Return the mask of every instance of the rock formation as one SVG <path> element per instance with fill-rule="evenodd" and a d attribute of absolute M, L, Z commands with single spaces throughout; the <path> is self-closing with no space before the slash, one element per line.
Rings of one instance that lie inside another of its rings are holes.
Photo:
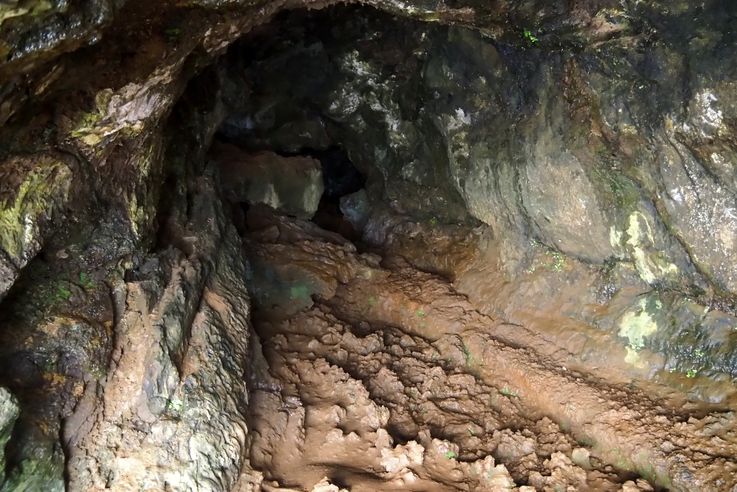
<path fill-rule="evenodd" d="M 0 478 L 3 490 L 550 490 L 733 490 L 737 482 L 737 4 L 720 0 L 437 1 L 191 0 L 174 2 L 6 0 L 0 3 Z"/>

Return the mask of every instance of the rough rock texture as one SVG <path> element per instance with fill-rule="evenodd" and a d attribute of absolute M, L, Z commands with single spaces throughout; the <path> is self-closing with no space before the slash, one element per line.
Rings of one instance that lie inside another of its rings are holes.
<path fill-rule="evenodd" d="M 510 340 L 508 326 L 478 312 L 442 278 L 412 269 L 402 259 L 357 253 L 353 245 L 308 223 L 275 216 L 259 208 L 248 213 L 251 229 L 245 247 L 252 264 L 256 322 L 271 376 L 260 370 L 262 381 L 253 401 L 254 425 L 253 464 L 264 470 L 267 479 L 308 490 L 324 476 L 340 474 L 341 482 L 358 490 L 455 490 L 504 489 L 492 485 L 504 475 L 491 471 L 497 462 L 509 470 L 508 489 L 517 481 L 542 490 L 571 487 L 575 490 L 619 490 L 619 478 L 605 463 L 636 471 L 654 483 L 675 490 L 729 490 L 737 484 L 735 425 L 733 412 L 715 411 L 685 419 L 681 403 L 664 401 L 660 395 L 622 388 L 573 370 L 560 352 L 544 355 L 531 348 L 545 343 L 540 335 L 526 330 Z"/>
<path fill-rule="evenodd" d="M 234 146 L 226 144 L 219 144 L 214 146 L 210 155 L 218 169 L 223 192 L 226 199 L 234 203 L 242 202 L 253 204 L 260 203 L 265 204 L 299 218 L 310 219 L 316 212 L 324 189 L 321 165 L 318 160 L 306 157 L 283 157 L 271 152 L 261 152 L 248 155 Z"/>
<path fill-rule="evenodd" d="M 651 33 L 642 25 L 630 25 L 625 10 L 606 10 L 612 39 L 573 47 L 563 35 L 514 43 L 504 38 L 493 40 L 470 29 L 398 21 L 387 17 L 293 17 L 284 21 L 278 35 L 269 29 L 256 37 L 257 53 L 248 44 L 232 49 L 227 69 L 245 79 L 254 95 L 225 121 L 224 133 L 241 146 L 288 151 L 296 147 L 318 148 L 341 142 L 353 160 L 369 177 L 367 185 L 376 213 L 365 229 L 364 239 L 385 246 L 383 202 L 396 214 L 426 219 L 425 230 L 445 223 L 481 221 L 489 226 L 482 257 L 472 266 L 451 272 L 459 280 L 459 288 L 491 313 L 542 330 L 556 331 L 566 324 L 579 333 L 577 344 L 599 345 L 599 329 L 627 348 L 616 352 L 638 377 L 672 379 L 674 372 L 692 379 L 696 374 L 721 381 L 736 376 L 737 321 L 726 258 L 734 256 L 731 237 L 737 237 L 737 222 L 727 217 L 736 197 L 726 181 L 706 183 L 708 172 L 688 174 L 702 194 L 699 226 L 677 227 L 699 207 L 684 205 L 690 211 L 672 209 L 667 196 L 677 190 L 678 170 L 662 170 L 662 155 L 651 142 L 680 139 L 683 132 L 706 131 L 708 109 L 690 104 L 692 81 L 722 77 L 716 56 L 734 56 L 724 51 L 734 35 L 717 9 L 701 11 L 694 21 L 707 23 L 714 36 L 697 67 L 681 63 L 696 48 L 670 36 Z M 712 137 L 729 133 L 724 113 L 730 110 L 734 94 L 726 91 L 708 103 L 723 125 Z M 716 389 L 697 388 L 693 396 L 722 402 L 733 390 L 719 382 Z M 696 163 L 708 144 L 702 139 L 679 154 Z M 687 86 L 665 93 L 672 70 Z M 681 18 L 665 18 L 663 29 L 684 29 Z M 624 79 L 634 84 L 647 76 L 654 80 L 641 87 L 620 87 Z M 300 66 L 301 78 L 284 79 L 281 74 Z M 427 255 L 417 248 L 414 264 L 427 263 Z M 701 250 L 710 250 L 706 268 Z"/>
<path fill-rule="evenodd" d="M 4 482 L 5 478 L 5 447 L 11 436 L 14 424 L 18 416 L 18 407 L 16 399 L 4 388 L 0 388 L 0 483 Z"/>
<path fill-rule="evenodd" d="M 28 263 L 0 308 L 3 365 L 0 369 L 2 380 L 17 395 L 23 411 L 8 449 L 10 467 L 5 489 L 46 490 L 114 488 L 138 487 L 139 479 L 158 489 L 190 490 L 194 487 L 228 490 L 236 483 L 258 483 L 258 473 L 248 473 L 245 414 L 247 407 L 248 300 L 243 284 L 244 266 L 236 237 L 213 177 L 204 177 L 205 151 L 222 117 L 217 73 L 211 71 L 192 81 L 193 89 L 172 112 L 171 106 L 183 89 L 183 81 L 166 78 L 125 89 L 125 97 L 107 91 L 96 103 L 100 113 L 83 117 L 85 125 L 73 135 L 59 135 L 73 127 L 65 112 L 78 103 L 69 98 L 59 106 L 57 136 L 76 146 L 77 164 L 64 153 L 58 157 L 72 172 L 58 173 L 59 182 L 34 182 L 25 194 L 3 195 L 6 216 L 27 225 L 27 236 L 4 228 L 16 249 L 10 264 Z M 2 166 L 8 187 L 51 166 L 52 160 L 26 158 L 27 167 Z M 108 109 L 129 119 L 104 118 Z M 210 92 L 204 93 L 198 84 L 207 82 Z M 170 442 L 166 454 L 158 444 Z M 55 192 L 44 196 L 42 185 Z M 182 59 L 170 70 L 180 70 Z M 158 124 L 166 114 L 168 125 Z M 62 222 L 58 209 L 69 219 Z"/>
<path fill-rule="evenodd" d="M 63 220 L 63 210 L 71 198 L 72 182 L 74 178 L 74 168 L 68 163 L 71 159 L 49 153 L 11 157 L 0 169 L 0 276 L 0 300 L 18 277 L 21 270 L 40 250 L 52 222 Z"/>
<path fill-rule="evenodd" d="M 361 441 L 387 460 L 361 463 L 371 473 L 390 467 L 383 479 L 423 456 L 422 478 L 448 487 L 477 485 L 467 474 L 507 462 L 494 476 L 502 489 L 524 481 L 536 487 L 578 486 L 593 474 L 574 459 L 567 421 L 622 444 L 623 458 L 611 447 L 597 452 L 601 482 L 622 483 L 617 470 L 631 470 L 674 489 L 729 489 L 736 367 L 737 223 L 735 56 L 737 4 L 720 0 L 575 1 L 373 0 L 364 3 L 403 17 L 401 22 L 365 9 L 312 17 L 303 13 L 278 19 L 280 27 L 258 27 L 293 7 L 327 7 L 329 0 L 192 0 L 175 2 L 6 0 L 0 3 L 0 366 L 0 383 L 16 395 L 21 411 L 7 447 L 7 489 L 60 490 L 71 480 L 74 487 L 152 488 L 253 489 L 261 483 L 248 461 L 246 371 L 260 356 L 248 356 L 247 304 L 242 277 L 254 274 L 244 265 L 231 222 L 243 227 L 242 209 L 221 204 L 217 173 L 204 156 L 216 133 L 250 149 L 292 153 L 340 144 L 367 177 L 366 202 L 350 206 L 368 241 L 393 247 L 416 267 L 450 276 L 470 301 L 468 309 L 495 321 L 500 346 L 484 331 L 478 352 L 503 361 L 520 341 L 530 342 L 516 361 L 519 382 L 536 373 L 525 395 L 556 385 L 592 398 L 579 407 L 601 409 L 602 419 L 570 410 L 554 394 L 544 412 L 559 416 L 549 431 L 537 429 L 538 413 L 518 426 L 493 462 L 479 452 L 464 462 L 438 456 L 439 445 L 456 454 L 456 441 L 426 433 Z M 412 389 L 432 370 L 442 391 L 498 389 L 505 365 L 476 385 L 439 375 L 437 361 L 421 359 L 429 341 L 415 332 L 408 335 L 420 352 L 392 340 L 393 328 L 383 319 L 366 321 L 389 340 L 374 356 L 416 359 L 421 366 L 401 384 Z M 267 339 L 266 352 L 293 351 L 295 363 L 280 365 L 280 378 L 318 370 L 342 386 L 359 388 L 364 383 L 276 337 Z M 338 281 L 321 274 L 321 283 L 290 291 L 290 309 L 305 307 L 309 323 L 329 319 L 335 324 L 333 338 L 349 337 L 353 324 L 339 321 L 338 306 L 310 306 L 309 291 L 338 292 Z M 677 399 L 716 403 L 723 412 L 695 404 L 661 410 L 639 394 L 651 382 L 666 383 Z M 316 399 L 301 406 L 345 420 L 333 396 L 314 378 L 297 389 Z M 288 466 L 307 466 L 310 484 L 327 491 L 341 488 L 341 477 L 326 474 L 329 465 L 297 459 Z M 519 464 L 514 451 L 549 433 L 561 450 L 542 442 L 531 466 Z M 530 350 L 584 371 L 585 385 L 526 354 Z M 611 386 L 588 385 L 589 372 L 612 379 Z M 648 490 L 642 480 L 630 475 L 622 488 Z M 405 267 L 401 293 L 420 275 Z M 435 405 L 426 393 L 408 397 L 422 407 Z M 380 419 L 385 403 L 362 401 Z M 252 30 L 254 35 L 224 55 L 230 44 Z M 384 424 L 357 429 L 377 438 Z M 283 403 L 284 395 L 273 393 L 262 407 Z M 334 252 L 311 251 L 305 265 Z M 331 443 L 347 441 L 333 428 Z M 331 343 L 318 339 L 316 353 Z M 346 265 L 343 281 L 355 273 Z"/>
<path fill-rule="evenodd" d="M 245 265 L 238 252 L 240 246 L 234 228 L 225 225 L 211 184 L 203 180 L 198 186 L 202 193 L 192 198 L 195 214 L 184 228 L 192 251 L 169 250 L 148 260 L 131 275 L 142 278 L 116 287 L 115 295 L 121 317 L 117 322 L 111 365 L 100 387 L 89 386 L 75 413 L 65 423 L 68 462 L 69 486 L 72 490 L 129 490 L 137 488 L 163 490 L 230 490 L 238 478 L 247 456 L 246 438 L 248 431 L 245 415 L 248 405 L 247 382 L 249 354 L 248 295 L 244 285 Z"/>
<path fill-rule="evenodd" d="M 421 24 L 384 27 L 388 19 L 358 17 L 328 32 L 317 24 L 306 35 L 295 25 L 295 36 L 286 42 L 262 43 L 261 60 L 245 68 L 248 80 L 255 81 L 251 112 L 238 118 L 251 118 L 250 134 L 280 146 L 285 128 L 313 129 L 313 146 L 324 142 L 324 132 L 347 147 L 354 160 L 381 181 L 388 199 L 400 210 L 456 220 L 472 214 L 519 248 L 530 237 L 576 260 L 601 264 L 609 259 L 632 263 L 645 284 L 675 289 L 710 288 L 735 294 L 732 238 L 737 234 L 732 166 L 735 153 L 730 124 L 734 102 L 733 74 L 723 71 L 721 62 L 732 57 L 734 7 L 713 5 L 665 14 L 653 6 L 602 9 L 587 28 L 606 39 L 577 46 L 556 29 L 516 44 L 461 28 L 437 29 Z M 688 11 L 689 27 L 704 37 L 702 43 L 680 38 Z M 301 78 L 281 79 L 280 74 L 300 66 Z M 355 31 L 366 33 L 355 41 Z"/>

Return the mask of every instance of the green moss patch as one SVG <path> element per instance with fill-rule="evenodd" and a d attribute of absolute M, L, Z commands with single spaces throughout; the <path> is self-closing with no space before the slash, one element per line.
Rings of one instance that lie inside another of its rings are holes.
<path fill-rule="evenodd" d="M 24 264 L 33 253 L 33 244 L 39 242 L 40 229 L 39 225 L 41 221 L 50 219 L 55 205 L 65 202 L 68 198 L 72 179 L 72 173 L 69 167 L 65 164 L 47 157 L 43 157 L 33 163 L 34 167 L 24 178 L 19 187 L 12 197 L 0 201 L 0 246 L 19 263 Z"/>

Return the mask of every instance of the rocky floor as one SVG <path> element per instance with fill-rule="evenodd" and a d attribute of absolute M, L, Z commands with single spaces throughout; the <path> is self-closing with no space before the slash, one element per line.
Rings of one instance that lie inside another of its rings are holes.
<path fill-rule="evenodd" d="M 737 426 L 731 410 L 672 404 L 632 385 L 615 384 L 602 374 L 579 372 L 566 366 L 563 360 L 530 348 L 542 342 L 521 326 L 513 344 L 504 335 L 513 327 L 480 313 L 446 278 L 416 270 L 400 258 L 359 251 L 354 244 L 309 222 L 282 217 L 257 207 L 249 211 L 244 250 L 250 262 L 250 284 L 255 306 L 254 327 L 262 340 L 252 384 L 251 464 L 264 473 L 266 490 L 514 490 L 730 490 L 737 485 Z"/>

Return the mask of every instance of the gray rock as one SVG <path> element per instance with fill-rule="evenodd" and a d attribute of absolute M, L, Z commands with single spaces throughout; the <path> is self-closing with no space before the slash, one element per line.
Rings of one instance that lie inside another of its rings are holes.
<path fill-rule="evenodd" d="M 184 226 L 194 248 L 188 257 L 172 248 L 160 254 L 159 267 L 151 266 L 139 280 L 117 285 L 120 319 L 115 328 L 114 364 L 99 395 L 93 395 L 67 423 L 69 487 L 73 490 L 87 490 L 103 486 L 118 490 L 141 487 L 162 490 L 231 490 L 241 474 L 248 470 L 246 438 L 247 434 L 249 331 L 249 298 L 244 282 L 246 275 L 239 239 L 233 227 L 226 225 L 220 202 L 211 183 L 202 179 L 198 184 L 199 194 L 194 196 L 189 221 Z"/>
<path fill-rule="evenodd" d="M 60 219 L 60 213 L 69 201 L 73 182 L 73 172 L 71 167 L 63 160 L 50 153 L 41 153 L 33 155 L 9 158 L 0 163 L 0 298 L 9 289 L 20 271 L 41 249 L 45 241 L 56 229 L 55 220 Z"/>
<path fill-rule="evenodd" d="M 370 213 L 370 205 L 365 188 L 353 193 L 345 196 L 340 199 L 340 209 L 345 217 L 357 231 L 361 231 L 368 221 Z"/>
<path fill-rule="evenodd" d="M 215 147 L 213 156 L 220 173 L 221 185 L 227 198 L 235 202 L 261 203 L 299 218 L 310 219 L 316 212 L 324 189 L 321 166 L 318 160 L 305 157 L 283 157 L 271 152 L 246 153 L 234 146 L 226 144 L 220 144 Z"/>
<path fill-rule="evenodd" d="M 15 397 L 6 389 L 0 387 L 0 484 L 2 484 L 5 478 L 5 448 L 11 436 L 12 430 L 19 413 L 19 408 Z"/>
<path fill-rule="evenodd" d="M 713 176 L 681 144 L 675 143 L 661 149 L 660 171 L 665 188 L 662 194 L 662 199 L 676 233 L 689 247 L 692 260 L 703 271 L 722 289 L 737 293 L 737 264 L 734 260 L 737 256 L 737 195 Z"/>
<path fill-rule="evenodd" d="M 511 2 L 451 2 L 376 0 L 366 2 L 403 16 L 470 26 L 435 29 L 403 19 L 401 29 L 385 30 L 382 21 L 357 16 L 319 41 L 286 43 L 290 55 L 257 64 L 223 84 L 223 68 L 203 69 L 235 39 L 283 8 L 331 3 L 306 0 L 287 1 L 201 0 L 163 5 L 120 1 L 58 2 L 12 0 L 0 6 L 0 116 L 3 159 L 0 168 L 0 298 L 55 233 L 72 225 L 64 212 L 74 201 L 85 202 L 72 216 L 96 224 L 98 218 L 127 224 L 134 236 L 102 250 L 98 263 L 117 265 L 136 278 L 114 282 L 116 357 L 108 383 L 99 393 L 91 385 L 73 433 L 69 477 L 81 489 L 140 479 L 152 488 L 230 488 L 245 454 L 247 306 L 237 237 L 225 221 L 210 183 L 198 181 L 206 149 L 228 103 L 252 117 L 263 134 L 248 141 L 290 151 L 340 142 L 369 179 L 369 193 L 407 215 L 485 223 L 504 248 L 501 266 L 514 282 L 538 238 L 554 260 L 561 251 L 580 269 L 597 269 L 612 256 L 648 285 L 672 290 L 673 299 L 655 299 L 646 307 L 624 300 L 625 311 L 602 323 L 634 349 L 648 348 L 666 356 L 668 368 L 691 374 L 735 373 L 734 318 L 705 308 L 714 292 L 733 304 L 737 290 L 736 244 L 737 149 L 735 139 L 737 56 L 734 47 L 735 2 L 639 1 L 608 7 L 608 2 Z M 322 185 L 315 162 L 293 166 L 280 157 L 278 167 L 261 166 L 255 190 L 238 171 L 220 174 L 231 199 L 268 203 L 295 215 L 309 218 L 316 208 Z M 175 121 L 182 106 L 203 104 L 185 118 L 196 129 L 181 153 L 164 151 L 161 137 L 170 113 Z M 159 238 L 165 243 L 145 270 L 134 272 L 133 264 L 156 244 L 157 216 L 166 219 Z M 203 90 L 172 109 L 195 72 Z M 47 149 L 83 156 L 84 167 L 68 166 Z M 24 473 L 43 478 L 47 463 L 29 463 Z M 51 467 L 58 487 L 63 459 L 56 455 Z M 684 293 L 703 288 L 708 292 L 693 304 Z M 363 221 L 360 201 L 345 208 Z M 161 183 L 171 175 L 176 186 L 161 191 Z M 232 98 L 221 98 L 217 91 L 226 84 Z M 89 218 L 78 214 L 82 208 L 94 209 Z M 60 55 L 90 45 L 67 59 Z M 519 33 L 534 29 L 535 41 Z M 248 120 L 231 127 L 252 129 Z M 146 18 L 146 29 L 130 24 Z M 125 4 L 129 15 L 115 16 Z M 81 97 L 67 97 L 72 86 Z"/>
<path fill-rule="evenodd" d="M 538 237 L 544 238 L 544 242 L 568 255 L 588 261 L 600 263 L 615 254 L 609 243 L 608 224 L 597 197 L 596 190 L 589 180 L 582 165 L 573 154 L 554 147 L 552 135 L 538 139 L 531 157 L 533 160 L 524 167 L 524 176 L 520 181 L 520 198 Z"/>
<path fill-rule="evenodd" d="M 18 269 L 12 263 L 4 252 L 0 248 L 0 301 L 2 299 L 18 277 L 19 273 Z"/>
<path fill-rule="evenodd" d="M 275 108 L 270 128 L 285 128 L 297 107 L 317 105 L 333 139 L 342 143 L 356 165 L 368 176 L 367 192 L 373 200 L 379 196 L 398 214 L 450 222 L 479 220 L 490 227 L 502 271 L 513 285 L 542 258 L 552 291 L 568 288 L 556 275 L 575 269 L 568 281 L 588 271 L 628 271 L 626 280 L 602 274 L 588 292 L 607 293 L 596 300 L 628 307 L 635 326 L 633 340 L 620 336 L 622 309 L 614 308 L 604 317 L 593 319 L 582 304 L 573 317 L 594 324 L 627 349 L 628 364 L 642 366 L 650 376 L 666 364 L 686 373 L 692 356 L 667 344 L 666 339 L 688 340 L 690 314 L 685 310 L 669 308 L 687 299 L 686 293 L 706 292 L 697 303 L 703 306 L 713 303 L 712 293 L 735 294 L 735 219 L 734 138 L 730 123 L 734 118 L 733 67 L 723 75 L 717 57 L 732 60 L 735 56 L 722 34 L 729 28 L 715 3 L 686 21 L 682 14 L 695 8 L 681 3 L 680 14 L 663 10 L 658 2 L 631 7 L 643 24 L 630 23 L 627 9 L 604 9 L 577 17 L 574 37 L 550 27 L 554 46 L 580 43 L 581 50 L 532 46 L 500 37 L 491 43 L 486 35 L 459 27 L 435 30 L 403 20 L 403 34 L 396 35 L 370 19 L 357 20 L 365 34 L 357 45 L 354 31 L 336 25 L 329 37 L 313 31 L 315 50 L 287 43 L 279 56 L 256 61 L 243 70 L 259 81 L 250 111 L 257 115 L 260 108 Z M 718 346 L 710 340 L 699 349 L 699 370 L 733 373 L 734 341 Z M 661 287 L 679 293 L 675 299 L 661 299 L 642 311 L 635 293 Z M 640 36 L 656 18 L 663 38 L 649 45 Z M 295 88 L 284 89 L 283 72 L 304 65 Z M 380 240 L 380 218 L 371 218 L 368 234 Z M 652 333 L 642 335 L 643 311 L 653 317 Z M 699 41 L 687 42 L 684 33 L 699 31 Z M 354 213 L 350 198 L 342 210 L 348 216 Z M 262 144 L 270 142 L 267 131 L 257 133 Z M 620 289 L 634 297 L 611 299 Z M 314 65 L 329 62 L 322 72 L 314 72 Z M 413 53 L 398 63 L 395 53 Z M 285 146 L 283 132 L 273 145 Z M 713 337 L 724 337 L 723 330 L 714 328 Z M 541 7 L 541 19 L 554 14 Z"/>

